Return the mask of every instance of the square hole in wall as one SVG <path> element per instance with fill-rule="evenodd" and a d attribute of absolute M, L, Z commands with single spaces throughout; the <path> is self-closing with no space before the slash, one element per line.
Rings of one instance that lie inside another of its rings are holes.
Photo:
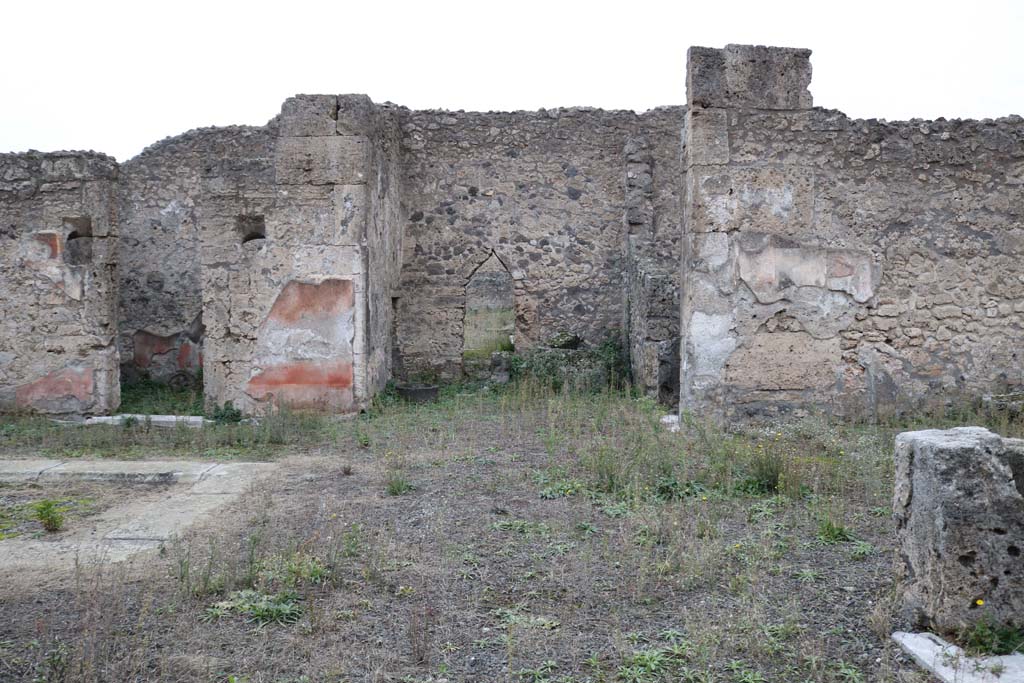
<path fill-rule="evenodd" d="M 78 216 L 74 217 L 63 217 L 62 222 L 62 231 L 65 236 L 65 244 L 63 252 L 63 260 L 69 265 L 88 265 L 92 260 L 92 225 L 91 218 L 86 216 Z"/>
<path fill-rule="evenodd" d="M 265 219 L 263 215 L 237 215 L 236 220 L 235 229 L 241 244 L 245 244 L 257 240 L 262 240 L 266 239 L 266 234 Z"/>

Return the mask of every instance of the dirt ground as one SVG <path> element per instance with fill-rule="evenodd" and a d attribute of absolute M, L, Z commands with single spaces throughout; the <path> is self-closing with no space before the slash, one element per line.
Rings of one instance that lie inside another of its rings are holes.
<path fill-rule="evenodd" d="M 675 436 L 660 428 L 657 407 L 625 397 L 567 399 L 458 396 L 432 406 L 396 406 L 276 451 L 281 468 L 240 500 L 138 564 L 83 568 L 41 590 L 30 575 L 0 588 L 0 681 L 340 681 L 649 682 L 930 681 L 891 644 L 892 561 L 891 484 L 885 434 L 778 425 L 739 438 L 690 428 Z"/>

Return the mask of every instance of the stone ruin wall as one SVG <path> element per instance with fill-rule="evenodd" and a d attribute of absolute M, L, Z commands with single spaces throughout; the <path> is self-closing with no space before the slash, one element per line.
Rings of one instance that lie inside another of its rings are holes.
<path fill-rule="evenodd" d="M 383 388 L 395 373 L 395 359 L 394 346 L 402 267 L 405 212 L 402 203 L 404 184 L 402 173 L 402 136 L 398 110 L 388 107 L 376 107 L 374 114 L 371 157 L 367 189 L 369 211 L 366 226 L 366 252 L 368 279 L 366 342 L 368 361 L 366 369 L 366 401 Z"/>
<path fill-rule="evenodd" d="M 75 152 L 0 154 L 0 288 L 5 294 L 0 314 L 0 411 L 31 410 L 55 414 L 102 414 L 116 409 L 119 403 L 118 356 L 116 345 L 117 315 L 116 249 L 118 225 L 115 196 L 118 168 L 114 159 L 100 154 Z"/>
<path fill-rule="evenodd" d="M 1016 264 L 1024 247 L 1022 120 L 862 122 L 811 105 L 809 51 L 731 46 L 690 50 L 687 107 L 665 107 L 642 114 L 586 109 L 499 113 L 414 111 L 352 95 L 292 97 L 268 126 L 202 129 L 160 142 L 122 165 L 92 161 L 72 172 L 40 164 L 39 158 L 96 159 L 95 155 L 6 155 L 4 220 L 19 236 L 58 228 L 50 217 L 97 210 L 91 193 L 80 208 L 53 187 L 106 187 L 108 235 L 120 230 L 120 253 L 95 251 L 121 270 L 118 329 L 121 365 L 165 379 L 204 370 L 208 402 L 256 410 L 276 397 L 345 411 L 363 407 L 389 378 L 461 377 L 469 277 L 493 255 L 513 279 L 516 350 L 528 350 L 563 332 L 593 343 L 618 335 L 629 351 L 634 383 L 646 394 L 717 415 L 770 413 L 802 405 L 868 412 L 924 397 L 997 391 L 1024 383 L 1016 346 L 1024 305 L 1024 282 Z M 14 341 L 1 367 L 7 406 L 18 388 L 59 369 L 38 345 Z M 114 385 L 82 412 L 112 410 L 117 403 Z M 49 302 L 7 316 L 37 316 Z M 34 194 L 14 191 L 27 182 L 46 188 Z M 107 298 L 118 289 L 92 279 Z M 86 324 L 99 328 L 111 320 L 98 315 Z M 8 281 L 20 283 L 21 271 L 9 268 Z"/>
<path fill-rule="evenodd" d="M 451 379 L 462 376 L 466 289 L 470 276 L 494 254 L 509 272 L 514 284 L 515 350 L 531 349 L 559 333 L 575 334 L 591 344 L 623 336 L 629 268 L 626 252 L 626 144 L 651 128 L 648 155 L 668 156 L 671 170 L 678 150 L 679 120 L 672 121 L 671 110 L 650 114 L 589 109 L 559 109 L 536 112 L 488 113 L 413 111 L 400 110 L 404 147 L 405 252 L 401 280 L 396 348 L 403 376 Z M 643 249 L 664 255 L 672 252 L 678 234 L 669 218 L 656 234 L 651 217 L 647 232 L 636 236 L 640 240 L 662 240 L 661 249 Z M 671 289 L 674 271 L 659 261 L 649 269 L 662 268 L 656 289 Z M 660 208 L 674 190 L 648 188 Z M 672 172 L 658 176 L 665 188 L 677 186 L 679 178 Z M 664 314 L 673 318 L 677 310 L 674 306 Z M 645 366 L 637 366 L 639 376 L 647 373 Z"/>
<path fill-rule="evenodd" d="M 634 385 L 646 395 L 672 406 L 678 400 L 679 360 L 679 276 L 678 267 L 682 236 L 682 192 L 685 185 L 685 174 L 682 155 L 682 124 L 685 114 L 684 107 L 664 107 L 642 114 L 636 132 L 628 138 L 623 152 L 625 167 L 625 253 L 626 263 L 625 330 Z"/>
<path fill-rule="evenodd" d="M 804 405 L 857 413 L 1000 390 L 1024 383 L 1020 344 L 1024 312 L 1024 121 L 1019 117 L 980 121 L 853 121 L 840 112 L 811 107 L 809 51 L 730 46 L 723 50 L 692 48 L 690 54 L 686 139 L 688 170 L 685 206 L 682 404 L 687 409 L 728 414 L 762 413 Z"/>
<path fill-rule="evenodd" d="M 201 128 L 157 143 L 121 165 L 119 189 L 120 250 L 119 255 L 119 350 L 126 379 L 142 372 L 160 381 L 186 381 L 197 374 L 203 363 L 202 347 L 204 334 L 200 250 L 204 178 L 222 174 L 221 167 L 225 159 L 245 160 L 245 170 L 266 176 L 277 134 L 273 125 L 264 127 Z"/>

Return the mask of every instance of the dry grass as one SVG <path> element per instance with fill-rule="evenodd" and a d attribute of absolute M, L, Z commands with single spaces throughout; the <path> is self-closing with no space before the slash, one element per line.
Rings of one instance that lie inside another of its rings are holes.
<path fill-rule="evenodd" d="M 285 456 L 280 475 L 141 566 L 84 567 L 53 591 L 33 590 L 31 576 L 6 593 L 0 611 L 0 680 L 105 681 L 501 681 L 529 683 L 696 681 L 923 681 L 888 643 L 892 538 L 889 520 L 892 436 L 900 427 L 835 424 L 821 417 L 727 432 L 691 419 L 679 435 L 662 430 L 658 405 L 620 393 L 558 395 L 537 384 L 522 383 L 501 392 L 449 388 L 437 404 L 410 406 L 384 401 L 371 414 L 344 423 L 292 420 L 275 455 Z M 125 437 L 132 455 L 156 455 L 160 438 L 174 442 L 178 434 Z"/>

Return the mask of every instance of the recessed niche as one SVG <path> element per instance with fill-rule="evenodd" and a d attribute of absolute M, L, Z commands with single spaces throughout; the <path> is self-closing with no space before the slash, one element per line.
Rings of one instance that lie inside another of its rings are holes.
<path fill-rule="evenodd" d="M 242 245 L 257 240 L 262 240 L 266 239 L 266 233 L 265 220 L 263 215 L 240 215 L 236 217 L 236 232 Z"/>
<path fill-rule="evenodd" d="M 63 257 L 65 263 L 74 266 L 88 265 L 92 260 L 92 228 L 91 217 L 66 217 L 62 219 L 63 231 L 66 236 Z"/>
<path fill-rule="evenodd" d="M 479 363 L 489 364 L 491 353 L 498 351 L 513 351 L 512 341 L 515 327 L 514 288 L 512 277 L 500 259 L 493 253 L 475 270 L 466 284 L 466 305 L 464 323 L 464 366 Z"/>

